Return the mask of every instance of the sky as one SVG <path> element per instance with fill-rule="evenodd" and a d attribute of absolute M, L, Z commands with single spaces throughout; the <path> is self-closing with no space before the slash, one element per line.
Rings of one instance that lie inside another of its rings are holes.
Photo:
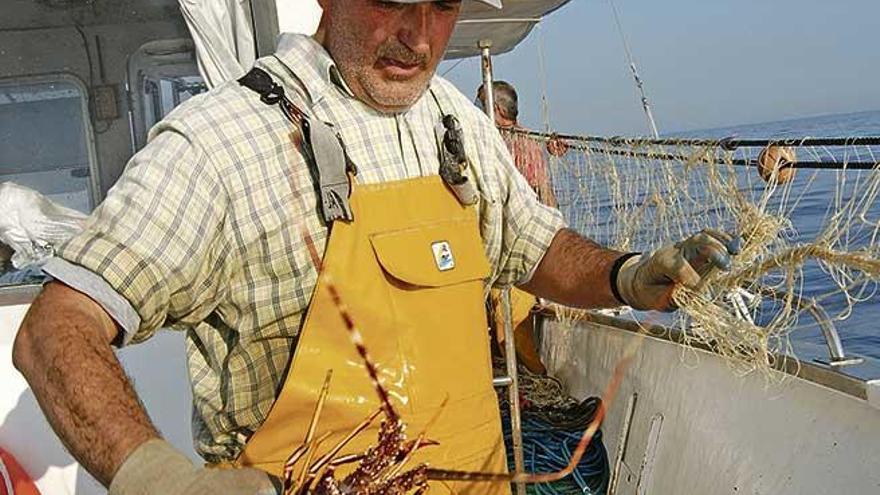
<path fill-rule="evenodd" d="M 880 110 L 880 0 L 615 0 L 624 30 L 646 90 L 661 134 L 838 113 Z M 534 128 L 544 128 L 541 100 L 545 84 L 551 129 L 561 132 L 608 135 L 644 135 L 649 132 L 608 0 L 573 0 L 566 6 L 546 18 L 513 52 L 493 58 L 495 77 L 513 83 L 519 92 L 521 124 Z M 466 59 L 453 68 L 454 61 L 441 63 L 439 71 L 467 94 L 480 84 L 479 59 Z M 540 72 L 542 52 L 546 71 Z"/>

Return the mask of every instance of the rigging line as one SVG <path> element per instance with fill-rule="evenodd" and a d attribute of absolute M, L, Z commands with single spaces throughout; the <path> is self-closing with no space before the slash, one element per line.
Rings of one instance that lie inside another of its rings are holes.
<path fill-rule="evenodd" d="M 599 136 L 553 133 L 547 133 L 524 129 L 510 129 L 510 132 L 545 138 L 556 138 L 580 142 L 588 142 L 603 143 L 620 146 L 655 145 L 675 146 L 682 145 L 718 147 L 728 150 L 740 148 L 772 146 L 800 147 L 838 146 L 880 146 L 880 136 L 824 137 L 783 138 L 777 139 L 769 138 L 755 139 L 721 138 L 713 139 L 691 138 L 635 138 L 616 136 Z"/>
<path fill-rule="evenodd" d="M 94 89 L 95 75 L 95 69 L 89 42 L 82 25 L 78 23 L 72 25 L 81 39 L 82 44 L 88 66 L 88 85 L 86 93 L 83 96 L 88 105 L 88 119 L 95 133 L 99 135 L 103 134 L 109 130 L 112 125 L 107 121 L 104 128 L 98 128 L 98 122 L 93 113 L 93 109 L 94 103 L 91 97 L 91 93 Z"/>
<path fill-rule="evenodd" d="M 645 152 L 634 149 L 626 149 L 606 148 L 573 144 L 567 144 L 569 149 L 611 156 L 619 156 L 629 159 L 639 158 L 656 161 L 672 161 L 686 163 L 710 163 L 722 165 L 726 164 L 737 166 L 758 167 L 760 162 L 756 159 L 746 158 L 737 158 L 725 159 L 721 158 L 709 160 L 702 158 L 698 159 L 694 156 L 673 153 Z M 869 170 L 880 169 L 880 161 L 854 161 L 820 160 L 798 160 L 781 165 L 780 169 L 788 168 L 797 169 L 852 170 Z M 528 133 L 518 129 L 516 130 L 504 129 L 512 134 L 519 134 L 528 135 Z M 554 138 L 552 133 L 548 139 Z"/>
<path fill-rule="evenodd" d="M 539 66 L 540 77 L 542 92 L 541 96 L 542 108 L 542 115 L 545 133 L 550 131 L 550 114 L 548 96 L 548 92 L 545 61 L 544 36 L 542 26 L 540 23 L 535 26 L 538 31 L 538 46 L 537 46 Z"/>
<path fill-rule="evenodd" d="M 614 0 L 608 0 L 611 7 L 616 26 L 622 42 L 629 66 L 633 76 L 635 83 L 640 94 L 642 107 L 647 119 L 651 132 L 655 138 L 659 138 L 659 134 L 652 112 L 650 104 L 645 92 L 643 82 L 639 75 L 638 71 L 635 64 L 634 59 L 625 35 Z"/>
<path fill-rule="evenodd" d="M 466 57 L 462 57 L 457 61 L 449 68 L 442 73 L 440 77 L 444 77 L 450 72 L 454 69 L 466 59 Z"/>

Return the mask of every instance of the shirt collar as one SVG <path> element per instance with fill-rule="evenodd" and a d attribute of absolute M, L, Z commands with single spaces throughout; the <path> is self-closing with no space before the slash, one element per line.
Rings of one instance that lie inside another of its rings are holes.
<path fill-rule="evenodd" d="M 275 55 L 302 83 L 314 102 L 322 98 L 327 91 L 334 88 L 349 97 L 354 97 L 353 93 L 345 82 L 334 61 L 325 48 L 312 37 L 294 33 L 282 33 L 279 37 L 278 48 Z"/>

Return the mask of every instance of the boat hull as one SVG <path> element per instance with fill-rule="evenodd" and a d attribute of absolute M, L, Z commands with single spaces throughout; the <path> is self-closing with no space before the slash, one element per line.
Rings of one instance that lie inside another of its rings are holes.
<path fill-rule="evenodd" d="M 739 377 L 723 359 L 707 350 L 689 349 L 670 339 L 639 336 L 635 331 L 590 321 L 568 325 L 549 319 L 543 325 L 542 350 L 549 372 L 562 379 L 573 396 L 580 398 L 601 393 L 611 377 L 615 365 L 635 339 L 641 339 L 615 401 L 611 405 L 602 430 L 612 469 L 612 494 L 702 494 L 727 493 L 774 494 L 880 493 L 880 412 L 874 399 L 874 385 L 868 381 L 864 398 L 779 371 L 771 379 L 756 373 Z"/>

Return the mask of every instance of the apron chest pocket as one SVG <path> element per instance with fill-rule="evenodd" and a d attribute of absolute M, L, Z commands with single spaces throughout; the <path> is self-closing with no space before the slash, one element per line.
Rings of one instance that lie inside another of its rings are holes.
<path fill-rule="evenodd" d="M 384 270 L 392 277 L 409 285 L 425 287 L 437 287 L 484 279 L 488 276 L 490 267 L 487 261 L 477 225 L 476 219 L 444 221 L 402 230 L 377 233 L 370 236 L 370 242 L 379 262 Z"/>

